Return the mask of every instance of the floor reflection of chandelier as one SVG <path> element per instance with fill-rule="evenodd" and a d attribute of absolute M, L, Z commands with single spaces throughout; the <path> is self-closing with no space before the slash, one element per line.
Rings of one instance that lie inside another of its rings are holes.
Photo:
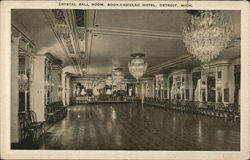
<path fill-rule="evenodd" d="M 113 81 L 115 81 L 116 84 L 121 83 L 123 81 L 124 77 L 124 75 L 122 71 L 122 68 L 116 68 L 113 73 L 112 75 Z"/>
<path fill-rule="evenodd" d="M 138 80 L 140 78 L 146 73 L 147 66 L 147 62 L 145 62 L 143 58 L 145 55 L 146 54 L 138 53 L 134 53 L 136 54 L 131 54 L 131 58 L 132 57 L 134 58 L 130 61 L 128 63 L 129 72 Z"/>
<path fill-rule="evenodd" d="M 222 50 L 226 48 L 231 39 L 232 34 L 230 25 L 224 21 L 224 17 L 221 11 L 216 11 L 208 10 L 210 11 L 205 10 L 207 11 L 199 11 L 191 17 L 189 23 L 184 26 L 183 31 L 183 40 L 188 51 L 192 54 L 199 60 L 203 63 L 206 63 L 217 57 Z"/>

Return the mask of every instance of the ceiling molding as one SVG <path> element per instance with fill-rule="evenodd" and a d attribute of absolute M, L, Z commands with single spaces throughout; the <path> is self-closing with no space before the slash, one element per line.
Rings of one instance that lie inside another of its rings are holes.
<path fill-rule="evenodd" d="M 100 34 L 105 35 L 109 35 L 126 36 L 140 37 L 147 38 L 157 38 L 178 40 L 182 40 L 182 33 L 170 32 L 157 31 L 147 30 L 131 29 L 127 28 L 111 27 L 101 26 L 97 26 L 99 27 L 89 27 L 88 29 L 92 34 L 96 34 L 96 35 Z"/>
<path fill-rule="evenodd" d="M 11 24 L 11 32 L 12 36 L 17 36 L 17 37 L 21 36 L 21 39 L 25 41 L 24 42 L 28 44 L 34 48 L 35 47 L 35 43 L 29 38 L 21 31 L 15 26 L 16 25 Z"/>
<path fill-rule="evenodd" d="M 96 24 L 97 18 L 97 10 L 94 10 L 94 12 L 93 17 L 94 15 L 93 20 L 93 26 L 98 25 Z"/>
<path fill-rule="evenodd" d="M 88 10 L 84 13 L 86 13 L 85 17 L 86 21 L 86 26 L 85 43 L 85 64 L 90 64 L 90 59 L 92 47 L 93 35 L 94 34 L 91 34 L 88 28 L 91 27 L 93 27 L 95 19 L 96 10 Z M 85 68 L 85 74 L 88 74 L 89 72 L 89 65 L 86 65 Z"/>
<path fill-rule="evenodd" d="M 79 79 L 89 79 L 93 78 L 100 79 L 106 79 L 109 75 L 110 77 L 110 74 L 106 74 L 102 73 L 104 74 L 97 74 L 99 75 L 93 74 L 84 76 L 80 75 L 71 75 L 71 78 L 77 79 L 81 78 Z"/>
<path fill-rule="evenodd" d="M 173 67 L 186 62 L 189 61 L 195 60 L 195 57 L 190 54 L 186 55 L 184 55 L 180 57 L 173 59 L 170 60 L 162 63 L 158 65 L 153 66 L 148 68 L 146 73 L 149 74 L 151 74 L 159 71 L 169 69 L 167 68 Z"/>
<path fill-rule="evenodd" d="M 92 48 L 93 40 L 93 35 L 89 33 L 85 34 L 87 35 L 86 38 L 87 36 L 86 41 L 86 45 L 87 43 L 86 48 L 86 59 L 85 57 L 86 61 L 86 64 L 91 64 L 90 63 L 90 60 Z M 89 72 L 89 66 L 87 65 L 86 68 L 86 74 L 90 73 Z"/>
<path fill-rule="evenodd" d="M 94 11 L 92 14 L 93 19 L 91 22 L 92 25 L 89 25 L 88 28 L 89 31 L 94 34 L 110 35 L 125 36 L 141 37 L 146 38 L 155 38 L 172 39 L 182 39 L 182 35 L 181 33 L 171 32 L 156 31 L 150 30 L 144 30 L 127 28 L 115 27 L 104 26 L 100 26 L 97 22 L 98 12 L 98 10 L 94 10 Z"/>

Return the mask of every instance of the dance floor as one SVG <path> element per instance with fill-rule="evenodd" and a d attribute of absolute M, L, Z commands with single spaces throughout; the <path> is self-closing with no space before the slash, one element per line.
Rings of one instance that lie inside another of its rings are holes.
<path fill-rule="evenodd" d="M 240 150 L 240 127 L 239 123 L 226 121 L 189 113 L 184 113 L 173 111 L 144 104 L 145 105 L 133 103 L 135 104 L 91 104 L 77 105 L 68 107 L 68 113 L 66 118 L 52 125 L 47 131 L 45 140 L 39 145 L 39 149 L 70 150 L 190 150 L 217 151 L 229 150 L 238 151 Z"/>

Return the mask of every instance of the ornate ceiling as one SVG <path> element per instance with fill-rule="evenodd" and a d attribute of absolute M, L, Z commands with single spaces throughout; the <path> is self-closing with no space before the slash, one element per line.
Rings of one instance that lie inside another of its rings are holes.
<path fill-rule="evenodd" d="M 176 69 L 191 68 L 200 65 L 200 62 L 194 59 L 186 50 L 182 41 L 182 28 L 189 15 L 186 11 L 176 10 L 91 10 L 83 11 L 85 10 L 21 10 L 12 10 L 12 24 L 22 31 L 26 35 L 36 43 L 36 54 L 42 54 L 49 52 L 63 61 L 63 66 L 68 68 L 72 67 L 73 75 L 79 76 L 84 75 L 94 76 L 95 75 L 107 75 L 111 74 L 114 67 L 121 67 L 126 74 L 126 78 L 131 76 L 128 73 L 127 64 L 131 53 L 142 52 L 146 54 L 146 59 L 148 62 L 148 68 L 147 75 L 151 75 L 159 73 L 167 73 Z M 232 20 L 233 28 L 233 41 L 229 48 L 224 50 L 220 56 L 214 60 L 227 59 L 231 59 L 240 56 L 240 11 L 224 11 L 225 17 Z"/>
<path fill-rule="evenodd" d="M 67 57 L 71 59 L 71 63 L 76 72 L 82 75 L 87 73 L 86 72 L 86 60 L 87 58 L 85 48 L 85 40 L 86 28 L 84 27 L 85 23 L 85 11 L 81 10 L 68 10 L 55 9 L 51 10 L 42 10 L 46 17 L 54 34 Z"/>

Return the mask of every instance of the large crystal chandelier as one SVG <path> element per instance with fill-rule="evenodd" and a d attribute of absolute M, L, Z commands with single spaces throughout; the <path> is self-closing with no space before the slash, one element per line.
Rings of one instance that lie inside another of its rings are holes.
<path fill-rule="evenodd" d="M 131 54 L 132 60 L 128 62 L 128 65 L 129 71 L 137 80 L 143 76 L 146 72 L 147 66 L 147 62 L 145 62 L 143 58 L 145 55 L 146 54 L 138 53 L 134 53 L 136 54 Z"/>
<path fill-rule="evenodd" d="M 231 39 L 232 34 L 230 25 L 229 24 L 225 22 L 224 17 L 221 11 L 203 10 L 205 11 L 197 11 L 197 14 L 194 14 L 191 18 L 189 22 L 184 26 L 183 31 L 183 40 L 188 51 L 188 52 L 192 54 L 199 60 L 203 63 L 207 63 L 218 56 L 221 51 L 226 48 Z"/>
<path fill-rule="evenodd" d="M 121 83 L 124 78 L 124 75 L 122 71 L 122 68 L 115 68 L 112 75 L 113 80 L 115 83 L 116 84 Z"/>

